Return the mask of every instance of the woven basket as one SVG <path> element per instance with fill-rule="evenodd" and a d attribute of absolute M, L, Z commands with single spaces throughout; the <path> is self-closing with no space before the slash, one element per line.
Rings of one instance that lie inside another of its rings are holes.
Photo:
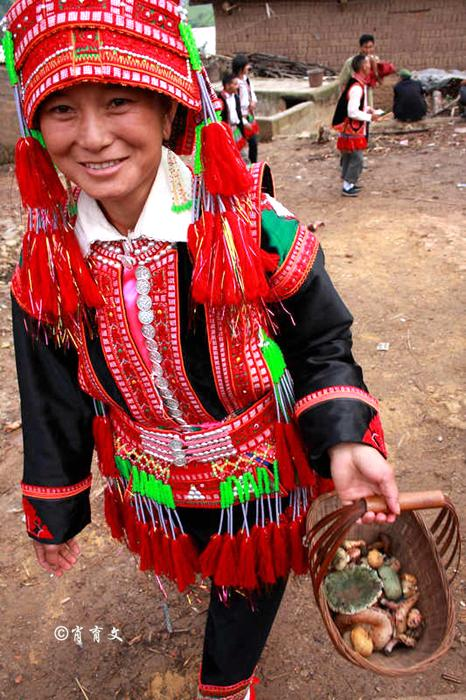
<path fill-rule="evenodd" d="M 461 544 L 457 514 L 450 500 L 439 491 L 400 494 L 401 514 L 393 524 L 356 524 L 357 520 L 368 510 L 382 513 L 387 508 L 382 497 L 372 497 L 339 509 L 339 500 L 335 493 L 326 494 L 316 499 L 308 513 L 306 543 L 309 548 L 310 569 L 315 598 L 332 641 L 337 650 L 344 658 L 360 667 L 385 676 L 398 677 L 421 672 L 445 654 L 451 645 L 454 635 L 455 616 L 450 584 L 456 573 L 459 561 Z M 412 649 L 396 648 L 389 657 L 377 652 L 367 658 L 361 656 L 345 643 L 335 623 L 322 588 L 322 584 L 337 549 L 344 539 L 363 539 L 374 542 L 380 532 L 386 532 L 391 536 L 393 553 L 400 561 L 402 570 L 413 574 L 418 578 L 420 596 L 418 605 L 426 622 L 423 633 L 416 647 Z M 420 514 L 413 511 L 426 508 L 442 508 L 430 529 Z M 453 575 L 449 581 L 446 572 L 453 566 Z"/>

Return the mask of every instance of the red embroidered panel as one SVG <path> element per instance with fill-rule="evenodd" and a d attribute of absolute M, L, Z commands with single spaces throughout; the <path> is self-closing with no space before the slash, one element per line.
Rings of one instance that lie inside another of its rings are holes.
<path fill-rule="evenodd" d="M 50 500 L 68 498 L 78 494 L 89 488 L 92 483 L 92 474 L 88 474 L 90 475 L 80 482 L 76 484 L 65 486 L 52 486 L 54 487 L 44 486 L 32 485 L 21 482 L 21 488 L 23 495 L 39 499 Z"/>
<path fill-rule="evenodd" d="M 35 509 L 28 499 L 23 496 L 22 503 L 26 518 L 26 527 L 28 532 L 36 537 L 40 537 L 44 539 L 53 539 L 53 536 L 46 525 L 42 522 Z"/>

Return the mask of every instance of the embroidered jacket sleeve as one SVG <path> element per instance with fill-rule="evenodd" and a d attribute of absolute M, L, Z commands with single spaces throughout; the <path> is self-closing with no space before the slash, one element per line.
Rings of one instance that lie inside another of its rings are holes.
<path fill-rule="evenodd" d="M 352 338 L 351 334 L 352 316 L 335 289 L 325 268 L 323 252 L 314 236 L 288 212 L 270 197 L 262 213 L 262 245 L 271 251 L 280 253 L 281 265 L 272 277 L 276 296 L 283 301 L 276 308 L 276 317 L 279 327 L 277 339 L 284 354 L 288 368 L 293 378 L 297 403 L 295 413 L 310 454 L 312 466 L 324 477 L 331 476 L 327 448 L 342 442 L 368 443 L 386 456 L 382 430 L 378 414 L 378 403 L 367 391 L 360 366 L 356 363 L 352 354 Z"/>
<path fill-rule="evenodd" d="M 81 531 L 91 521 L 89 496 L 91 481 L 91 465 L 93 450 L 92 426 L 93 410 L 92 400 L 79 387 L 77 377 L 77 354 L 74 348 L 57 348 L 52 340 L 48 342 L 34 337 L 34 332 L 29 328 L 31 321 L 13 297 L 13 327 L 19 387 L 20 391 L 24 449 L 24 470 L 21 484 L 27 530 L 30 538 L 49 544 L 57 544 L 66 541 Z"/>

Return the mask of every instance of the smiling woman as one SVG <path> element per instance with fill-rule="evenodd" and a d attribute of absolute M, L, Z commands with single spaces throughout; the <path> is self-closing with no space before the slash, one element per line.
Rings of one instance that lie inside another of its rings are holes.
<path fill-rule="evenodd" d="M 323 254 L 314 235 L 274 199 L 271 173 L 263 163 L 246 170 L 228 127 L 219 121 L 219 106 L 207 78 L 181 4 L 167 0 L 113 1 L 105 12 L 99 0 L 67 0 L 65 5 L 37 0 L 17 0 L 9 11 L 5 48 L 8 71 L 14 88 L 21 132 L 16 161 L 17 178 L 28 221 L 20 260 L 12 281 L 14 329 L 24 440 L 24 472 L 21 484 L 27 529 L 42 569 L 59 577 L 74 566 L 80 553 L 76 537 L 90 521 L 91 461 L 95 446 L 104 486 L 104 513 L 112 535 L 139 556 L 140 568 L 173 580 L 182 592 L 201 575 L 212 583 L 197 698 L 253 698 L 256 668 L 291 572 L 303 575 L 309 570 L 302 538 L 309 501 L 334 481 L 340 497 L 345 503 L 375 492 L 385 494 L 392 512 L 376 516 L 392 522 L 399 508 L 392 468 L 387 464 L 377 401 L 369 395 L 351 351 L 351 317 L 326 274 Z M 194 152 L 192 171 L 180 157 Z"/>
<path fill-rule="evenodd" d="M 98 201 L 110 221 L 121 233 L 126 234 L 135 227 L 157 173 L 161 159 L 163 142 L 169 140 L 177 103 L 143 89 L 113 85 L 85 83 L 51 94 L 40 107 L 38 119 L 42 135 L 53 162 L 67 178 L 90 196 Z"/>

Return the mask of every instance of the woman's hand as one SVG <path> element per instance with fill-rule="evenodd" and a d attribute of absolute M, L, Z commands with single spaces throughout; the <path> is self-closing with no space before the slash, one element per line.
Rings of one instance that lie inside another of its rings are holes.
<path fill-rule="evenodd" d="M 80 548 L 77 542 L 73 538 L 62 544 L 46 544 L 33 540 L 33 545 L 39 565 L 46 571 L 53 574 L 58 577 L 74 566 L 80 554 Z"/>
<path fill-rule="evenodd" d="M 390 465 L 376 449 L 368 445 L 356 443 L 342 443 L 334 446 L 328 450 L 330 458 L 332 476 L 338 496 L 344 505 L 348 504 L 370 495 L 381 495 L 385 497 L 389 510 L 388 514 L 369 511 L 362 517 L 362 522 L 366 523 L 379 522 L 377 523 L 393 522 L 400 511 L 398 499 L 398 490 L 393 469 Z"/>

